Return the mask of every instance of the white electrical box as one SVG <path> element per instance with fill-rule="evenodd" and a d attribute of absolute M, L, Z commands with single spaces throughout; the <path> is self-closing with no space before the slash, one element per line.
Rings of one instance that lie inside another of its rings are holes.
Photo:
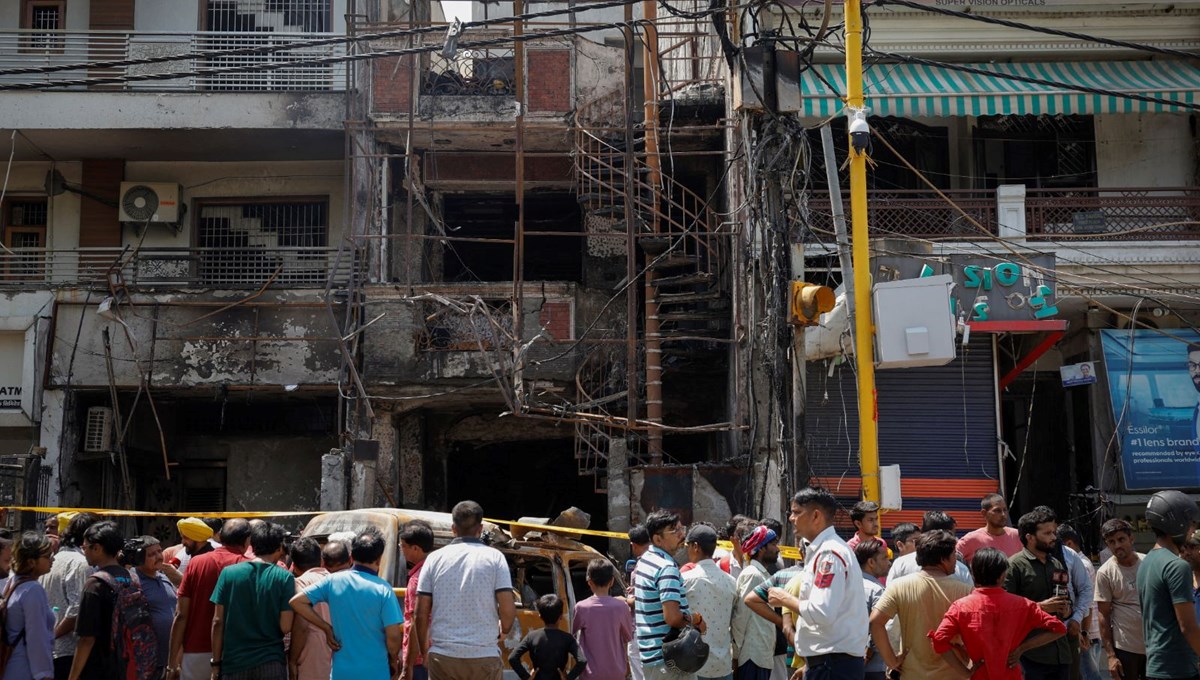
<path fill-rule="evenodd" d="M 955 328 L 950 296 L 953 280 L 949 274 L 875 284 L 873 291 L 873 307 L 876 336 L 877 367 L 881 369 L 944 365 L 956 358 Z"/>
<path fill-rule="evenodd" d="M 881 507 L 886 510 L 902 510 L 901 470 L 899 465 L 880 466 Z"/>

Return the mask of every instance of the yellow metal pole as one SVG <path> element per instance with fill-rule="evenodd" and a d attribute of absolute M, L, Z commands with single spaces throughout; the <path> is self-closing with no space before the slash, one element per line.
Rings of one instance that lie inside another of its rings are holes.
<path fill-rule="evenodd" d="M 877 421 L 877 398 L 874 370 L 873 334 L 866 183 L 866 152 L 857 150 L 850 143 L 850 183 L 852 228 L 851 233 L 853 264 L 855 315 L 855 358 L 857 363 L 860 461 L 863 493 L 865 500 L 881 501 Z M 862 78 L 862 38 L 863 26 L 860 0 L 844 0 L 845 24 L 847 106 L 851 113 L 861 110 L 865 107 Z"/>

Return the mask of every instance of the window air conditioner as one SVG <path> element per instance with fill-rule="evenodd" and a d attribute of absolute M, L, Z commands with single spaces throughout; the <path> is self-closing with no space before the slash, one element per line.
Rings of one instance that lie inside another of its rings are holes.
<path fill-rule="evenodd" d="M 119 210 L 120 221 L 138 224 L 161 223 L 177 224 L 180 220 L 181 211 L 180 198 L 181 190 L 179 184 L 159 183 L 121 182 Z"/>
<path fill-rule="evenodd" d="M 87 410 L 83 443 L 83 452 L 88 453 L 104 453 L 112 450 L 113 410 L 108 407 L 91 407 Z"/>

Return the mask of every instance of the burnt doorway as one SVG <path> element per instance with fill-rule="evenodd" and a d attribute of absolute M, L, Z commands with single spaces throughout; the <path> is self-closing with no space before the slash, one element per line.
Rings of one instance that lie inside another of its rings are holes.
<path fill-rule="evenodd" d="M 573 505 L 591 515 L 590 529 L 605 530 L 607 522 L 607 496 L 594 491 L 594 477 L 579 475 L 574 454 L 574 441 L 570 439 L 521 440 L 477 445 L 471 442 L 452 442 L 447 461 L 447 509 L 462 500 L 468 499 L 480 502 L 487 517 L 499 519 L 515 519 L 523 516 L 552 518 Z"/>

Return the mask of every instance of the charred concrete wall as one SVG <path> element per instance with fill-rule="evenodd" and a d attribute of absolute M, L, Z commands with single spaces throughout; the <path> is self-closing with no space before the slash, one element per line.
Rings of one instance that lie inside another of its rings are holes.
<path fill-rule="evenodd" d="M 51 357 L 49 386 L 105 386 L 109 385 L 102 334 L 107 329 L 111 341 L 114 381 L 118 387 L 136 387 L 141 381 L 141 371 L 152 370 L 153 384 L 166 387 L 187 387 L 217 384 L 240 385 L 304 385 L 336 383 L 339 367 L 338 330 L 315 293 L 273 291 L 236 306 L 249 295 L 246 291 L 230 291 L 199 294 L 179 293 L 134 296 L 133 304 L 122 304 L 111 318 L 97 314 L 102 295 L 76 292 L 61 292 L 55 310 L 54 342 Z"/>
<path fill-rule="evenodd" d="M 494 332 L 477 318 L 473 326 L 470 318 L 427 300 L 416 300 L 396 287 L 373 287 L 366 290 L 366 318 L 371 319 L 385 315 L 363 332 L 364 374 L 372 385 L 391 386 L 459 379 L 479 380 L 491 377 L 493 369 L 491 356 L 480 351 L 475 339 L 480 331 L 487 340 Z M 544 329 L 548 337 L 528 350 L 525 379 L 548 380 L 573 380 L 579 350 L 571 345 L 577 334 L 589 325 L 604 304 L 602 296 L 565 283 L 526 284 L 523 309 L 523 337 L 527 342 Z M 512 284 L 434 284 L 419 287 L 414 293 L 433 292 L 455 299 L 467 299 L 474 295 L 499 302 L 511 295 Z M 492 316 L 498 320 L 511 319 L 511 312 L 499 304 Z"/>

